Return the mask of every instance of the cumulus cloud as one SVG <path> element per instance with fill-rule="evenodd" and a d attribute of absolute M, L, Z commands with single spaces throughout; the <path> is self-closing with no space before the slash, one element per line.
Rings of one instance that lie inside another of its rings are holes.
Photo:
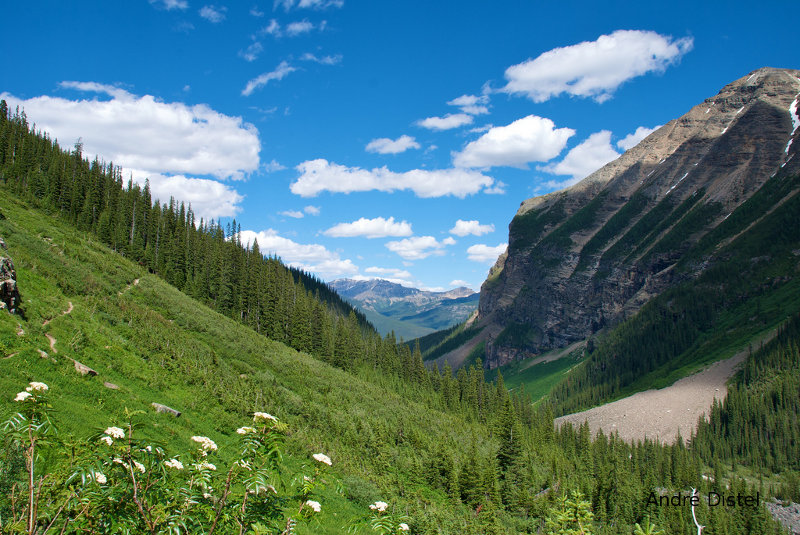
<path fill-rule="evenodd" d="M 231 117 L 217 112 L 205 105 L 190 106 L 179 102 L 163 102 L 150 95 L 137 96 L 119 88 L 93 82 L 67 81 L 60 85 L 65 89 L 94 92 L 111 97 L 105 100 L 94 99 L 70 100 L 58 97 L 42 96 L 22 100 L 4 92 L 0 97 L 13 106 L 19 105 L 36 122 L 36 126 L 67 147 L 81 137 L 85 154 L 121 166 L 125 175 L 131 175 L 136 182 L 142 184 L 149 177 L 153 197 L 165 202 L 171 198 L 191 204 L 196 215 L 207 219 L 232 216 L 239 212 L 238 204 L 244 198 L 231 187 L 209 179 L 192 177 L 187 175 L 210 175 L 220 179 L 242 179 L 258 168 L 260 145 L 257 128 L 238 117 Z"/>
<path fill-rule="evenodd" d="M 316 216 L 320 214 L 320 208 L 312 205 L 308 205 L 303 209 L 306 214 Z"/>
<path fill-rule="evenodd" d="M 476 220 L 471 220 L 467 221 L 459 219 L 455 223 L 454 227 L 449 230 L 449 233 L 462 237 L 470 235 L 480 236 L 495 231 L 494 224 L 482 225 Z"/>
<path fill-rule="evenodd" d="M 223 217 L 233 217 L 241 211 L 239 204 L 244 197 L 229 186 L 214 180 L 189 177 L 182 175 L 167 175 L 135 169 L 125 169 L 126 176 L 130 175 L 135 183 L 143 187 L 146 181 L 149 181 L 152 199 L 166 203 L 172 198 L 191 207 L 197 219 L 202 218 L 206 221 Z"/>
<path fill-rule="evenodd" d="M 273 254 L 278 256 L 287 264 L 318 275 L 322 278 L 328 280 L 340 277 L 349 277 L 358 273 L 358 267 L 349 259 L 342 259 L 338 253 L 333 252 L 318 244 L 301 244 L 279 235 L 273 228 L 258 232 L 247 230 L 240 232 L 240 238 L 243 243 L 251 245 L 256 238 L 262 254 Z"/>
<path fill-rule="evenodd" d="M 323 234 L 333 237 L 353 237 L 362 236 L 368 238 L 397 237 L 410 236 L 412 232 L 411 224 L 406 221 L 396 222 L 392 216 L 387 219 L 380 217 L 372 219 L 362 218 L 350 223 L 340 223 L 324 231 Z"/>
<path fill-rule="evenodd" d="M 469 260 L 490 265 L 494 263 L 497 259 L 507 248 L 507 243 L 502 243 L 494 247 L 483 244 L 477 244 L 469 247 L 467 250 Z"/>
<path fill-rule="evenodd" d="M 384 244 L 388 249 L 396 253 L 405 260 L 420 260 L 432 256 L 440 256 L 445 254 L 444 247 L 453 242 L 445 243 L 447 240 L 440 242 L 431 236 L 416 236 L 397 241 L 391 241 Z"/>
<path fill-rule="evenodd" d="M 176 9 L 185 10 L 188 6 L 188 2 L 185 0 L 149 0 L 150 4 L 154 4 L 162 7 L 167 10 L 171 10 Z"/>
<path fill-rule="evenodd" d="M 136 96 L 122 89 L 93 82 L 62 82 L 62 88 L 103 93 L 113 98 L 106 100 L 69 100 L 58 97 L 42 96 L 23 100 L 6 93 L 1 96 L 12 106 L 19 105 L 36 122 L 37 126 L 67 146 L 82 137 L 85 153 L 98 155 L 105 160 L 127 168 L 159 173 L 212 175 L 218 178 L 241 179 L 258 168 L 260 145 L 257 128 L 238 117 L 232 117 L 216 112 L 205 104 L 191 106 L 178 102 L 163 102 L 150 95 Z"/>
<path fill-rule="evenodd" d="M 651 31 L 619 30 L 609 35 L 602 35 L 596 40 L 553 49 L 525 62 L 509 67 L 504 74 L 509 83 L 499 91 L 514 94 L 523 94 L 535 102 L 543 102 L 552 97 L 565 93 L 576 96 L 593 98 L 599 102 L 607 100 L 620 85 L 629 79 L 651 72 L 662 72 L 669 66 L 675 63 L 693 47 L 692 38 L 673 39 Z"/>
<path fill-rule="evenodd" d="M 466 281 L 458 279 L 451 281 L 448 286 L 455 287 L 465 287 L 469 288 L 470 284 Z"/>
<path fill-rule="evenodd" d="M 277 81 L 281 80 L 289 74 L 297 69 L 284 60 L 273 71 L 266 73 L 264 73 L 249 81 L 241 93 L 244 96 L 249 96 L 257 89 L 268 84 L 269 82 L 274 80 Z"/>
<path fill-rule="evenodd" d="M 214 5 L 206 5 L 200 9 L 199 13 L 201 17 L 213 23 L 219 23 L 225 20 L 227 8 L 223 6 L 221 7 L 217 7 Z"/>
<path fill-rule="evenodd" d="M 269 24 L 261 29 L 259 33 L 263 35 L 272 35 L 275 37 L 280 37 L 282 34 L 281 26 L 276 19 L 271 19 Z"/>
<path fill-rule="evenodd" d="M 626 151 L 632 148 L 654 131 L 661 127 L 661 124 L 652 128 L 648 128 L 643 126 L 638 127 L 635 132 L 633 132 L 617 142 L 617 146 L 624 151 Z"/>
<path fill-rule="evenodd" d="M 264 12 L 260 10 L 257 6 L 253 6 L 250 10 L 249 12 L 251 16 L 258 18 L 262 17 L 266 14 Z"/>
<path fill-rule="evenodd" d="M 407 135 L 403 135 L 395 140 L 388 138 L 380 138 L 370 141 L 366 146 L 366 151 L 383 154 L 398 154 L 410 149 L 418 149 L 422 146 L 412 137 Z"/>
<path fill-rule="evenodd" d="M 292 37 L 295 36 L 306 33 L 308 33 L 314 29 L 314 25 L 310 22 L 306 20 L 301 21 L 293 22 L 286 26 L 286 34 Z"/>
<path fill-rule="evenodd" d="M 506 193 L 506 186 L 508 185 L 503 182 L 498 180 L 493 186 L 484 190 L 484 193 L 489 194 L 496 194 L 498 195 Z"/>
<path fill-rule="evenodd" d="M 301 211 L 293 210 L 288 210 L 280 212 L 280 216 L 281 215 L 298 219 L 303 218 L 305 214 Z"/>
<path fill-rule="evenodd" d="M 559 154 L 575 131 L 569 128 L 556 128 L 552 120 L 532 115 L 517 120 L 506 126 L 493 127 L 478 139 L 469 143 L 461 152 L 453 155 L 454 164 L 458 167 L 481 167 L 508 166 L 526 168 L 529 162 L 550 160 Z"/>
<path fill-rule="evenodd" d="M 487 105 L 489 101 L 488 95 L 474 96 L 476 95 L 463 95 L 446 103 L 449 105 L 454 106 L 458 106 L 462 112 L 471 115 L 489 114 L 489 111 Z"/>
<path fill-rule="evenodd" d="M 463 198 L 493 184 L 493 179 L 476 171 L 460 169 L 426 170 L 417 169 L 400 173 L 393 172 L 384 167 L 369 170 L 356 167 L 346 167 L 323 159 L 304 161 L 295 168 L 301 173 L 297 180 L 290 185 L 292 193 L 306 197 L 313 197 L 324 191 L 335 193 L 345 193 L 375 190 L 389 192 L 400 190 L 411 190 L 419 197 L 429 198 L 450 195 Z"/>
<path fill-rule="evenodd" d="M 341 54 L 332 55 L 328 55 L 319 57 L 311 53 L 304 53 L 300 59 L 304 61 L 310 61 L 325 65 L 335 65 L 341 62 L 343 58 Z"/>
<path fill-rule="evenodd" d="M 382 268 L 373 266 L 365 269 L 364 273 L 375 273 L 378 277 L 393 281 L 402 280 L 408 284 L 408 280 L 412 278 L 412 274 L 408 271 L 395 268 Z"/>
<path fill-rule="evenodd" d="M 421 127 L 432 130 L 441 131 L 457 128 L 473 122 L 473 116 L 465 113 L 460 113 L 458 114 L 448 114 L 443 117 L 430 117 L 417 121 L 416 124 Z"/>
<path fill-rule="evenodd" d="M 610 142 L 611 132 L 606 129 L 591 135 L 585 141 L 571 149 L 561 162 L 545 166 L 540 169 L 553 174 L 564 175 L 572 175 L 572 179 L 564 182 L 562 186 L 568 186 L 576 183 L 609 162 L 614 160 L 620 155 L 612 147 Z"/>

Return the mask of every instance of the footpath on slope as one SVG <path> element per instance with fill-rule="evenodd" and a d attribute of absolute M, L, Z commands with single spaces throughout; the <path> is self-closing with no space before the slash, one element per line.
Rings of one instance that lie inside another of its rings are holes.
<path fill-rule="evenodd" d="M 745 360 L 749 352 L 747 347 L 730 358 L 714 363 L 699 373 L 686 377 L 663 389 L 640 392 L 625 398 L 580 412 L 560 417 L 555 420 L 557 426 L 570 421 L 574 427 L 587 421 L 593 435 L 601 428 L 605 434 L 617 432 L 624 441 L 633 442 L 647 438 L 672 445 L 679 435 L 686 440 L 696 429 L 697 422 L 702 415 L 706 417 L 715 398 L 721 403 L 727 394 L 727 382 L 734 374 L 739 364 Z M 773 330 L 752 344 L 765 343 L 775 336 L 777 331 Z"/>

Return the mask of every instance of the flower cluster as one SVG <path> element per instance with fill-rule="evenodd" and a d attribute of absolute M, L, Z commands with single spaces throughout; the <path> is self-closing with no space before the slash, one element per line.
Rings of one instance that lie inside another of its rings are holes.
<path fill-rule="evenodd" d="M 237 434 L 243 435 L 256 432 L 256 429 L 250 426 L 244 426 L 237 429 Z"/>
<path fill-rule="evenodd" d="M 202 455 L 205 456 L 207 455 L 209 451 L 216 451 L 217 447 L 216 443 L 208 437 L 200 436 L 194 436 L 190 438 L 194 441 L 199 443 L 202 450 Z"/>
<path fill-rule="evenodd" d="M 389 505 L 385 502 L 381 501 L 376 501 L 376 502 L 370 505 L 370 509 L 380 512 L 385 512 L 388 506 Z"/>
<path fill-rule="evenodd" d="M 168 467 L 178 470 L 182 470 L 184 467 L 182 463 L 178 460 L 173 458 L 167 461 L 164 461 L 164 464 Z"/>
<path fill-rule="evenodd" d="M 263 422 L 270 421 L 277 421 L 277 418 L 273 416 L 270 414 L 263 412 L 255 412 L 254 415 L 254 422 L 265 421 Z"/>
<path fill-rule="evenodd" d="M 204 462 L 197 464 L 194 465 L 196 469 L 201 470 L 209 470 L 216 471 L 216 466 L 213 464 L 208 462 Z"/>
<path fill-rule="evenodd" d="M 305 505 L 309 506 L 313 511 L 317 513 L 321 511 L 321 505 L 319 502 L 312 500 L 306 500 Z"/>
<path fill-rule="evenodd" d="M 331 467 L 332 463 L 332 462 L 330 458 L 326 455 L 321 453 L 317 453 L 312 456 L 315 460 L 321 463 L 323 463 Z"/>
<path fill-rule="evenodd" d="M 35 398 L 33 394 L 43 393 L 50 389 L 45 383 L 39 382 L 30 382 L 28 387 L 26 387 L 25 391 L 19 392 L 14 399 L 14 401 L 19 402 L 24 402 L 30 400 L 35 402 Z"/>

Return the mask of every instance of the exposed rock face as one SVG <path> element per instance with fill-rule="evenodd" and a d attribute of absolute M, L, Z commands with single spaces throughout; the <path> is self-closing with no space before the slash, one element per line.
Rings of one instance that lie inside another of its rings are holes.
<path fill-rule="evenodd" d="M 4 308 L 8 309 L 11 313 L 15 313 L 21 301 L 20 295 L 17 287 L 16 276 L 16 272 L 11 258 L 4 256 L 3 251 L 7 248 L 5 243 L 0 237 L 0 309 Z"/>
<path fill-rule="evenodd" d="M 737 208 L 777 172 L 800 173 L 800 120 L 797 109 L 800 92 L 800 70 L 763 68 L 732 83 L 678 119 L 669 122 L 626 153 L 571 188 L 524 201 L 509 227 L 509 246 L 481 288 L 478 322 L 488 330 L 487 366 L 494 367 L 584 339 L 605 326 L 612 325 L 639 310 L 647 301 L 684 277 L 700 274 L 706 266 L 699 262 L 688 275 L 672 269 L 683 253 Z"/>

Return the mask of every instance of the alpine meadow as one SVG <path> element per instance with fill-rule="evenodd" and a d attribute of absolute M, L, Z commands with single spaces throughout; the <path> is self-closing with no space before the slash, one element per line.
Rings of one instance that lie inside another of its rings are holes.
<path fill-rule="evenodd" d="M 765 64 L 789 59 L 790 39 L 756 30 L 756 44 L 745 44 L 743 18 L 686 3 L 605 8 L 578 2 L 582 17 L 567 26 L 565 6 L 412 3 L 402 7 L 335 0 L 278 0 L 269 3 L 196 5 L 188 0 L 141 0 L 122 6 L 9 6 L 9 16 L 41 30 L 41 40 L 11 63 L 18 27 L 0 39 L 10 61 L 0 83 L 0 534 L 418 535 L 800 535 L 800 70 Z M 64 44 L 58 66 L 39 46 Z M 690 8 L 704 19 L 683 22 Z M 752 28 L 766 15 L 754 9 Z"/>

